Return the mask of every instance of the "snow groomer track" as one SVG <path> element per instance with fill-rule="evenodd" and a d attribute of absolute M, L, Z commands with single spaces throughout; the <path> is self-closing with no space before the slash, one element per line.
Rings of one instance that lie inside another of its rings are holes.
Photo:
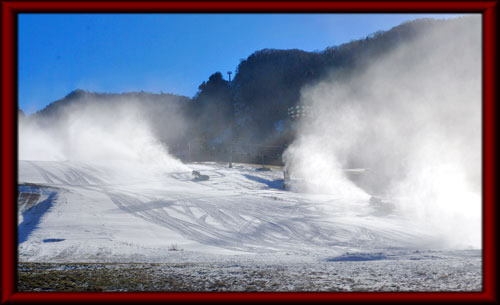
<path fill-rule="evenodd" d="M 399 216 L 397 210 L 381 214 L 368 198 L 351 199 L 339 198 L 331 194 L 307 194 L 283 190 L 282 170 L 260 171 L 254 165 L 236 164 L 231 169 L 225 164 L 210 163 L 190 164 L 181 170 L 165 171 L 161 168 L 115 164 L 93 164 L 74 162 L 37 161 L 19 161 L 19 193 L 18 208 L 19 260 L 22 268 L 40 268 L 26 265 L 31 262 L 56 264 L 55 270 L 68 266 L 79 269 L 78 264 L 93 263 L 145 263 L 188 264 L 190 270 L 168 267 L 184 274 L 206 269 L 212 273 L 218 270 L 218 278 L 226 278 L 237 285 L 222 286 L 223 290 L 246 290 L 248 279 L 235 278 L 234 267 L 253 273 L 256 267 L 269 277 L 268 282 L 278 281 L 272 275 L 295 280 L 286 285 L 262 286 L 256 290 L 354 290 L 358 289 L 407 290 L 477 290 L 481 288 L 481 250 L 438 250 L 439 239 L 427 232 L 410 227 L 408 220 Z M 210 177 L 205 181 L 193 180 L 192 169 Z M 340 269 L 344 275 L 354 277 L 355 281 L 346 281 L 345 277 L 338 277 Z M 145 284 L 144 289 L 171 289 L 168 287 L 149 287 Z M 201 286 L 191 287 L 196 281 L 185 289 L 204 290 Z M 407 279 L 421 276 L 416 285 Z M 382 284 L 378 279 L 383 274 L 387 275 Z M 309 279 L 307 285 L 298 279 Z M 313 280 L 309 272 L 317 272 Z M 440 282 L 439 276 L 444 277 L 446 283 Z"/>

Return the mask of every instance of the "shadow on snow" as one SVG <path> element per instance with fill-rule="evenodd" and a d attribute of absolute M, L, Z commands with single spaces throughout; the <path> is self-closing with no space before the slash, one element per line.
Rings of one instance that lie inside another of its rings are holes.
<path fill-rule="evenodd" d="M 383 260 L 387 259 L 387 256 L 382 253 L 345 253 L 343 255 L 326 259 L 326 261 L 331 262 L 352 261 L 368 261 L 379 260 Z"/>
<path fill-rule="evenodd" d="M 18 229 L 18 245 L 26 241 L 32 232 L 36 229 L 40 222 L 41 218 L 52 206 L 57 196 L 57 192 L 51 192 L 48 197 L 48 198 L 29 209 L 23 212 L 23 222 L 19 224 Z"/>
<path fill-rule="evenodd" d="M 267 185 L 267 187 L 275 189 L 284 190 L 284 181 L 283 179 L 271 180 L 265 179 L 260 177 L 247 174 L 244 174 L 243 176 L 248 179 L 253 181 Z"/>

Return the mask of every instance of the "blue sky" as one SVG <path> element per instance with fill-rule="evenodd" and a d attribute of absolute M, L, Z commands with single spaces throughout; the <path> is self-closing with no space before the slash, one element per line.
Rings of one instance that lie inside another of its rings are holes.
<path fill-rule="evenodd" d="M 299 49 L 307 51 L 320 51 L 328 47 L 363 38 L 379 30 L 387 30 L 405 21 L 423 17 L 448 18 L 455 15 L 433 14 L 207 14 L 35 14 L 20 14 L 18 20 L 18 92 L 20 108 L 27 113 L 33 113 L 76 89 L 100 92 L 116 93 L 138 91 L 173 93 L 191 97 L 196 94 L 198 86 L 212 74 L 220 70 L 227 78 L 227 71 L 235 72 L 240 60 L 245 59 L 255 51 L 266 48 L 285 49 Z"/>

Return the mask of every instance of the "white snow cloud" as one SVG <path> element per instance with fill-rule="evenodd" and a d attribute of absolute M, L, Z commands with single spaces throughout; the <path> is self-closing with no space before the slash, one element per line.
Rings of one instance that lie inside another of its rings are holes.
<path fill-rule="evenodd" d="M 360 178 L 357 184 L 369 194 L 395 198 L 403 217 L 410 219 L 409 225 L 419 225 L 444 238 L 447 246 L 466 246 L 481 247 L 481 22 L 479 14 L 461 20 L 468 26 L 461 25 L 455 21 L 440 25 L 410 41 L 395 47 L 392 51 L 361 65 L 353 74 L 333 77 L 315 86 L 303 89 L 302 103 L 311 107 L 315 116 L 311 119 L 304 119 L 301 123 L 297 139 L 286 152 L 284 158 L 289 168 L 307 181 L 310 190 L 327 190 L 331 193 L 349 191 L 358 196 L 363 196 L 358 187 L 347 179 L 341 169 L 351 167 L 369 168 L 368 174 Z"/>
<path fill-rule="evenodd" d="M 135 103 L 129 100 L 125 100 L 118 105 L 110 106 L 104 102 L 96 103 L 86 101 L 67 108 L 62 118 L 48 126 L 46 121 L 41 125 L 37 120 L 19 119 L 19 160 L 37 160 L 60 161 L 69 160 L 74 161 L 108 163 L 133 164 L 171 170 L 188 169 L 180 161 L 169 155 L 167 150 L 156 137 L 143 110 Z"/>

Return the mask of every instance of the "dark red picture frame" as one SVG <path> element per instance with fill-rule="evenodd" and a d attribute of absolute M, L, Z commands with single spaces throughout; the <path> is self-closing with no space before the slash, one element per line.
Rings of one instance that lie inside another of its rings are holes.
<path fill-rule="evenodd" d="M 494 112 L 496 69 L 496 23 L 497 1 L 411 1 L 407 2 L 383 1 L 301 1 L 285 2 L 281 1 L 261 2 L 256 1 L 232 2 L 217 1 L 213 2 L 188 1 L 166 2 L 111 2 L 83 1 L 70 2 L 26 1 L 2 1 L 1 8 L 2 53 L 1 104 L 2 163 L 1 264 L 1 303 L 32 302 L 79 302 L 102 301 L 131 302 L 170 301 L 215 301 L 219 302 L 250 301 L 350 301 L 409 302 L 432 301 L 465 302 L 496 302 L 496 264 L 494 171 Z M 149 293 L 93 293 L 28 293 L 16 291 L 17 249 L 16 235 L 17 137 L 17 15 L 21 13 L 43 13 L 89 12 L 124 12 L 128 13 L 143 12 L 167 13 L 172 12 L 252 12 L 355 13 L 482 13 L 483 37 L 483 189 L 483 287 L 482 292 L 405 293 L 388 292 L 307 293 Z"/>

